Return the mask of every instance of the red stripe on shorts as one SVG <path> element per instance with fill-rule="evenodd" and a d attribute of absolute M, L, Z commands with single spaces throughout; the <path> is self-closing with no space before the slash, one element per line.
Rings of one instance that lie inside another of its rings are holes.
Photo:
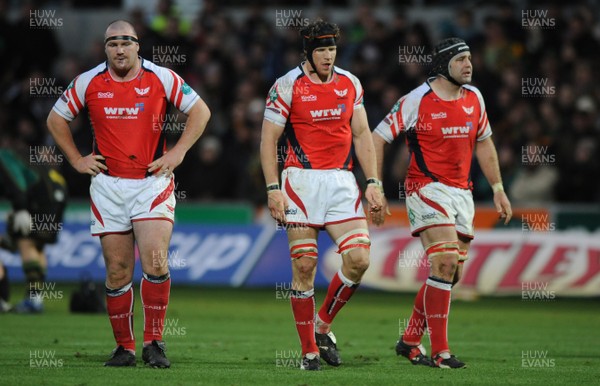
<path fill-rule="evenodd" d="M 96 206 L 94 202 L 90 198 L 91 205 L 91 209 L 94 215 L 99 222 L 104 228 L 104 223 L 101 215 Z"/>
<path fill-rule="evenodd" d="M 289 179 L 286 179 L 285 188 L 286 192 L 288 196 L 302 211 L 308 220 L 308 217 L 306 209 L 303 203 L 300 198 L 293 190 L 289 182 Z"/>
<path fill-rule="evenodd" d="M 174 181 L 172 178 L 167 188 L 160 193 L 154 200 L 152 203 L 149 211 L 151 212 L 155 207 L 159 205 L 163 202 L 167 200 L 174 190 Z"/>
<path fill-rule="evenodd" d="M 417 191 L 417 194 L 420 199 L 426 204 L 430 206 L 440 212 L 449 219 L 449 217 L 447 213 L 443 207 L 437 203 L 429 199 L 422 195 L 420 191 Z"/>

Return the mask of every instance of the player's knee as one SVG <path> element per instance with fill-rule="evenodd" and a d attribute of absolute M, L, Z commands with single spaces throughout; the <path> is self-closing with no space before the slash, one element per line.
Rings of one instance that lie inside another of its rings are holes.
<path fill-rule="evenodd" d="M 362 248 L 358 248 L 349 252 L 344 262 L 348 269 L 360 275 L 362 275 L 368 268 L 370 264 L 369 254 L 367 249 Z"/>
<path fill-rule="evenodd" d="M 296 277 L 295 279 L 302 282 L 311 281 L 317 266 L 318 251 L 317 246 L 317 239 L 297 239 L 299 240 L 294 240 L 289 243 L 290 256 L 292 260 L 292 264 L 294 265 L 294 270 Z"/>
<path fill-rule="evenodd" d="M 432 271 L 435 275 L 439 275 L 446 280 L 453 282 L 455 273 L 457 271 L 459 256 L 459 249 L 457 241 L 441 241 L 432 243 L 426 247 L 426 253 L 432 265 Z"/>
<path fill-rule="evenodd" d="M 150 275 L 155 276 L 163 276 L 165 275 L 169 272 L 166 260 L 164 265 L 152 265 L 149 267 L 144 268 L 144 272 Z"/>
<path fill-rule="evenodd" d="M 132 281 L 132 275 L 124 271 L 114 272 L 107 272 L 106 279 L 106 283 L 109 288 L 119 288 L 124 286 Z"/>
<path fill-rule="evenodd" d="M 445 254 L 437 257 L 437 267 L 438 271 L 442 273 L 444 277 L 448 277 L 453 279 L 455 274 L 457 270 L 458 264 L 457 256 L 454 254 Z"/>
<path fill-rule="evenodd" d="M 130 282 L 131 282 L 133 274 L 132 270 L 128 265 L 121 262 L 111 262 L 106 264 L 106 278 L 107 282 L 111 288 L 115 288 L 120 287 Z"/>
<path fill-rule="evenodd" d="M 302 278 L 308 277 L 312 277 L 317 265 L 317 259 L 305 256 L 294 259 L 294 264 L 297 272 Z"/>

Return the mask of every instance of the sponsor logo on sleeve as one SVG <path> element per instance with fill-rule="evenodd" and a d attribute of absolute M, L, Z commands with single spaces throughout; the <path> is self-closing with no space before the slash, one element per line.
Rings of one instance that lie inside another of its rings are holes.
<path fill-rule="evenodd" d="M 184 95 L 189 95 L 192 91 L 191 87 L 186 83 L 185 83 L 181 86 L 181 90 Z"/>

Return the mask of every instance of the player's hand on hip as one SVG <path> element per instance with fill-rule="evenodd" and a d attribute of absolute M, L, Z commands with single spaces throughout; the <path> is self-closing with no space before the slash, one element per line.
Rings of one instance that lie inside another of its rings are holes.
<path fill-rule="evenodd" d="M 493 199 L 496 209 L 499 214 L 501 219 L 504 219 L 504 224 L 507 225 L 512 217 L 512 210 L 510 202 L 507 196 L 504 191 L 499 191 L 494 194 Z"/>
<path fill-rule="evenodd" d="M 169 151 L 164 153 L 163 156 L 157 159 L 148 165 L 148 172 L 153 173 L 159 175 L 170 176 L 173 172 L 176 167 L 180 165 L 185 155 L 181 155 L 173 149 Z"/>
<path fill-rule="evenodd" d="M 281 223 L 286 223 L 286 217 L 285 213 L 288 208 L 288 201 L 286 197 L 281 190 L 272 190 L 268 192 L 268 207 L 270 211 L 271 216 L 277 221 Z"/>
<path fill-rule="evenodd" d="M 95 176 L 101 172 L 101 170 L 107 170 L 108 168 L 100 161 L 104 161 L 106 159 L 101 155 L 90 154 L 86 156 L 82 156 L 73 163 L 73 167 L 80 173 L 85 174 L 89 174 Z"/>

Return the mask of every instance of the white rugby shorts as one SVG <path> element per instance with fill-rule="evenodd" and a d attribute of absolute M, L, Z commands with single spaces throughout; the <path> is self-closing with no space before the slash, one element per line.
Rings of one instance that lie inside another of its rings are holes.
<path fill-rule="evenodd" d="M 150 176 L 143 179 L 130 179 L 108 176 L 101 173 L 92 178 L 90 187 L 91 209 L 91 230 L 92 236 L 98 236 L 115 233 L 120 234 L 129 233 L 132 229 L 132 222 L 148 220 L 167 220 L 174 224 L 174 213 L 176 202 L 174 191 L 175 186 L 173 175 Z"/>
<path fill-rule="evenodd" d="M 361 192 L 351 171 L 338 169 L 317 170 L 289 167 L 282 172 L 282 191 L 287 196 L 289 205 L 286 214 L 286 220 L 288 224 L 300 224 L 315 227 L 319 227 L 353 220 L 366 218 L 364 212 L 361 200 Z"/>
<path fill-rule="evenodd" d="M 470 190 L 453 187 L 437 182 L 432 182 L 412 193 L 406 199 L 406 205 L 411 232 L 413 236 L 418 236 L 420 232 L 431 227 L 442 226 L 455 226 L 457 233 L 461 236 L 471 239 L 474 237 L 473 218 L 474 220 L 474 204 L 472 194 Z"/>

